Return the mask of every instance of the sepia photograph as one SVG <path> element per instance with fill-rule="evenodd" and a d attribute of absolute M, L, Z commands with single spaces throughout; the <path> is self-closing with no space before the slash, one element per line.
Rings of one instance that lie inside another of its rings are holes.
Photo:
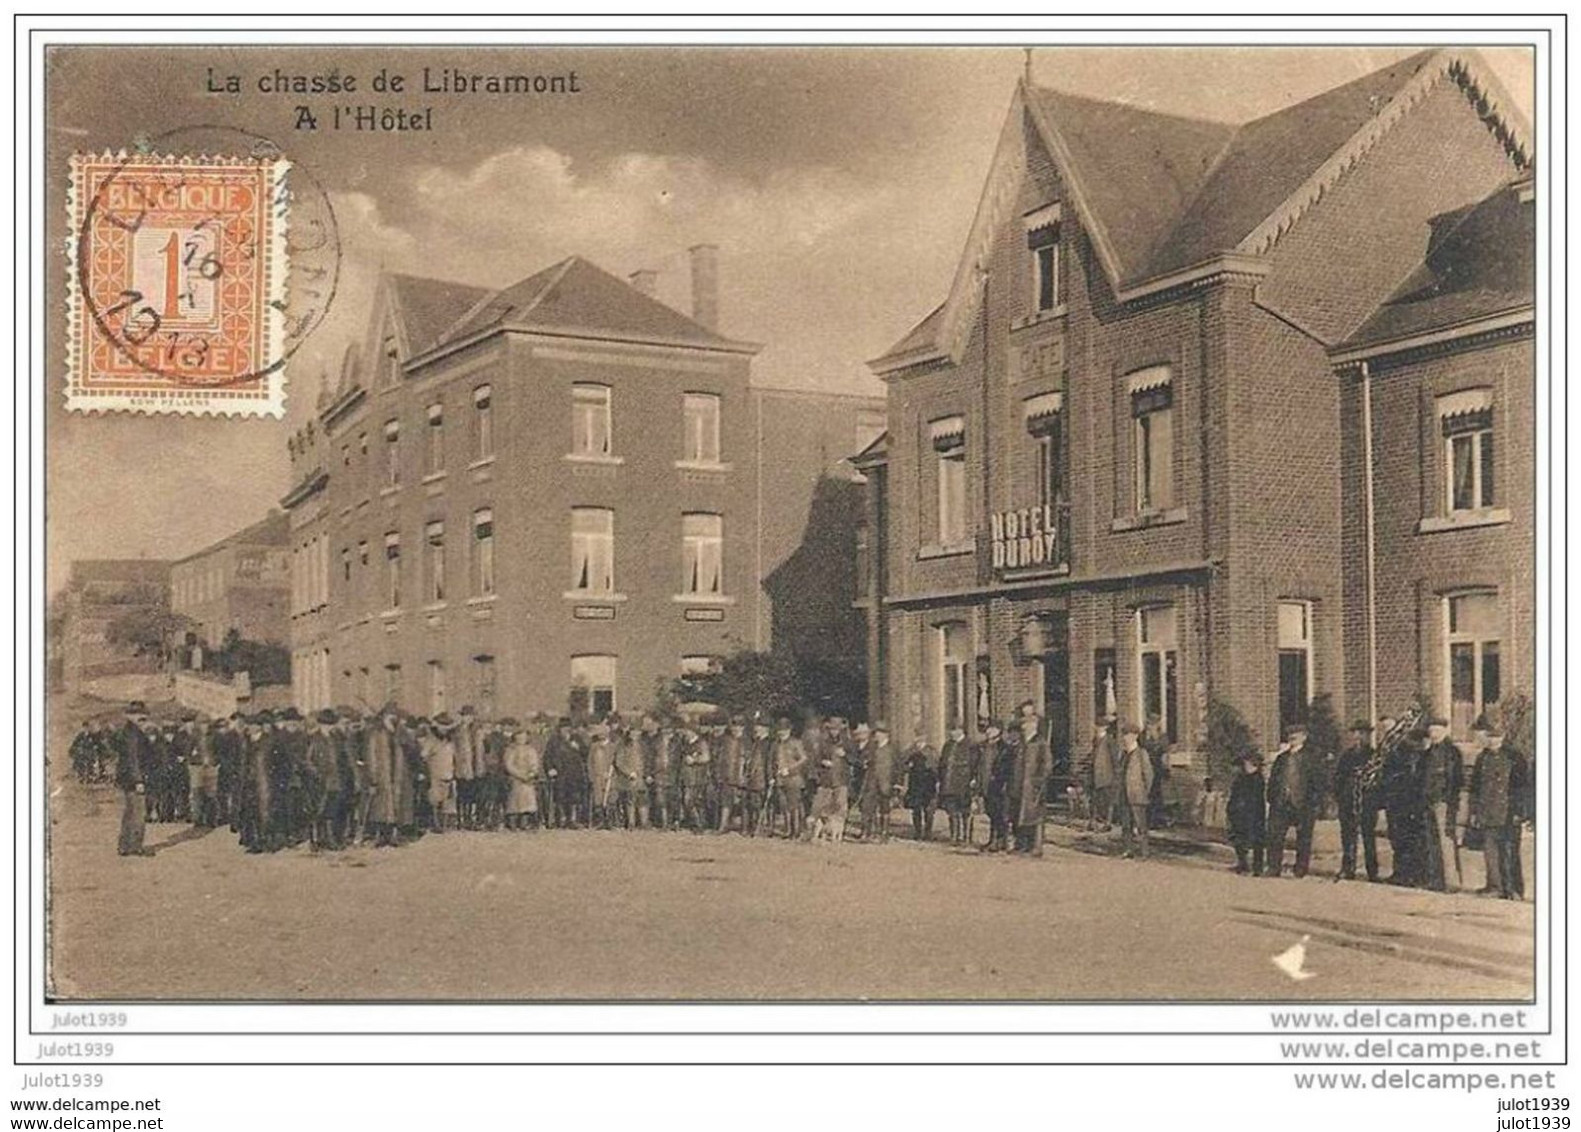
<path fill-rule="evenodd" d="M 1242 1004 L 1287 1002 L 1533 1004 L 1539 990 L 1538 873 L 1547 867 L 1549 760 L 1539 749 L 1539 426 L 1537 56 L 1508 42 L 1102 45 L 518 44 L 58 43 L 42 52 L 44 656 L 44 990 L 48 1003 Z"/>

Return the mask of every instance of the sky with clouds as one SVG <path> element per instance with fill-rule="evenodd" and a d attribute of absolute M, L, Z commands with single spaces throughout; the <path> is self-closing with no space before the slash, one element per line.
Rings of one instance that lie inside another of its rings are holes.
<path fill-rule="evenodd" d="M 341 282 L 333 308 L 289 366 L 290 408 L 286 422 L 75 417 L 48 398 L 48 586 L 59 587 L 73 557 L 183 556 L 259 518 L 288 488 L 285 439 L 310 413 L 320 379 L 362 333 L 379 271 L 403 271 L 502 287 L 575 252 L 622 276 L 643 267 L 660 271 L 659 297 L 688 309 L 687 246 L 706 241 L 721 246 L 721 328 L 733 336 L 766 344 L 753 369 L 758 382 L 850 390 L 880 389 L 863 366 L 938 303 L 948 286 L 1023 57 L 1018 49 L 348 49 L 73 49 L 55 51 L 47 62 L 47 168 L 64 171 L 71 150 L 121 149 L 136 138 L 195 123 L 233 126 L 271 137 L 323 185 L 335 207 L 342 249 Z M 1035 54 L 1035 80 L 1070 92 L 1231 122 L 1265 113 L 1387 64 L 1408 49 L 1048 49 Z M 411 95 L 399 101 L 435 105 L 432 134 L 384 135 L 293 131 L 294 106 L 393 101 L 386 95 L 336 99 L 259 95 L 255 80 L 274 71 L 371 75 L 384 68 L 416 78 L 424 67 L 504 72 L 577 73 L 580 95 L 549 97 Z M 1532 105 L 1527 57 L 1510 50 L 1488 56 L 1528 116 Z M 246 95 L 210 94 L 211 73 L 242 76 Z M 64 216 L 64 181 L 56 177 L 49 217 Z M 65 364 L 57 348 L 51 354 L 50 389 Z M 52 222 L 51 247 L 65 237 Z"/>

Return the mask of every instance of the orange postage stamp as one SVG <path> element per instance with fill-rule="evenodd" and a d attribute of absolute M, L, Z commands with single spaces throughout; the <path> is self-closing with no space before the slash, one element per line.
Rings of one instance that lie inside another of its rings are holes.
<path fill-rule="evenodd" d="M 204 415 L 283 416 L 286 362 L 292 337 L 287 302 L 289 197 L 285 182 L 290 163 L 276 153 L 245 157 L 126 155 L 75 155 L 71 162 L 67 409 Z"/>

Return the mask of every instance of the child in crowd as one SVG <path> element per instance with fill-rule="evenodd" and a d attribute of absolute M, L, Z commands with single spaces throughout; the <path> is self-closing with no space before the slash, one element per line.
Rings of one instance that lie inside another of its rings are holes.
<path fill-rule="evenodd" d="M 1243 757 L 1232 783 L 1227 809 L 1227 831 L 1229 842 L 1235 849 L 1237 861 L 1234 871 L 1239 874 L 1247 874 L 1250 853 L 1250 874 L 1257 877 L 1263 873 L 1264 845 L 1266 837 L 1266 791 L 1260 757 L 1253 752 Z"/>

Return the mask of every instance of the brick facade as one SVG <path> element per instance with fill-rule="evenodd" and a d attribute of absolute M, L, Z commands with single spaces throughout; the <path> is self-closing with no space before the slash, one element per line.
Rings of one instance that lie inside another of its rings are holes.
<path fill-rule="evenodd" d="M 1041 699 L 1052 718 L 1056 746 L 1080 760 L 1094 719 L 1108 709 L 1101 666 L 1113 663 L 1114 710 L 1136 721 L 1162 697 L 1148 693 L 1141 610 L 1173 610 L 1173 764 L 1203 770 L 1207 702 L 1220 697 L 1242 711 L 1260 744 L 1272 749 L 1282 721 L 1308 710 L 1290 699 L 1306 677 L 1301 699 L 1329 694 L 1337 714 L 1365 712 L 1367 657 L 1357 652 L 1358 456 L 1354 385 L 1335 373 L 1335 352 L 1418 266 L 1447 214 L 1467 209 L 1519 176 L 1520 168 L 1448 75 L 1418 86 L 1412 105 L 1257 255 L 1227 256 L 1179 279 L 1115 281 L 1081 199 L 1111 188 L 1088 179 L 1077 193 L 1055 140 L 1027 109 L 1030 88 L 1021 88 L 1010 112 L 1019 145 L 1002 142 L 978 218 L 994 225 L 975 251 L 980 289 L 964 288 L 873 368 L 890 384 L 888 438 L 868 458 L 870 545 L 884 548 L 867 581 L 874 693 L 902 743 L 942 740 L 942 626 L 969 628 L 975 677 L 987 677 L 989 713 L 1002 719 L 1023 699 Z M 1530 577 L 1531 527 L 1515 520 L 1495 532 L 1433 534 L 1454 560 L 1421 576 L 1418 492 L 1406 469 L 1379 464 L 1384 493 L 1417 509 L 1407 518 L 1379 512 L 1380 605 L 1389 604 L 1396 634 L 1420 618 L 1421 587 L 1483 585 L 1463 564 L 1484 548 L 1504 559 L 1499 578 Z M 995 569 L 990 552 L 991 515 L 1039 502 L 1037 443 L 1023 416 L 1029 398 L 1058 392 L 1064 501 L 1061 561 L 1031 572 Z M 1167 504 L 1138 511 L 1138 393 L 1165 366 L 1173 438 Z M 969 540 L 961 546 L 939 546 L 938 457 L 929 422 L 963 417 Z M 1031 224 L 1057 207 L 1061 304 L 1037 313 Z M 1407 683 L 1435 686 L 1437 647 L 1396 664 L 1397 643 L 1379 657 L 1393 698 Z M 1457 386 L 1464 375 L 1433 371 L 1411 379 L 1411 422 L 1422 412 L 1416 388 Z M 1505 357 L 1502 380 L 1530 391 L 1530 352 Z M 970 310 L 971 327 L 956 350 L 943 337 L 958 309 Z M 1507 483 L 1520 478 L 1519 443 L 1506 440 Z M 1530 625 L 1531 607 L 1511 598 L 1511 625 Z M 1405 409 L 1374 407 L 1393 435 Z M 1529 401 L 1500 427 L 1529 427 Z M 974 694 L 967 725 L 982 714 Z"/>

